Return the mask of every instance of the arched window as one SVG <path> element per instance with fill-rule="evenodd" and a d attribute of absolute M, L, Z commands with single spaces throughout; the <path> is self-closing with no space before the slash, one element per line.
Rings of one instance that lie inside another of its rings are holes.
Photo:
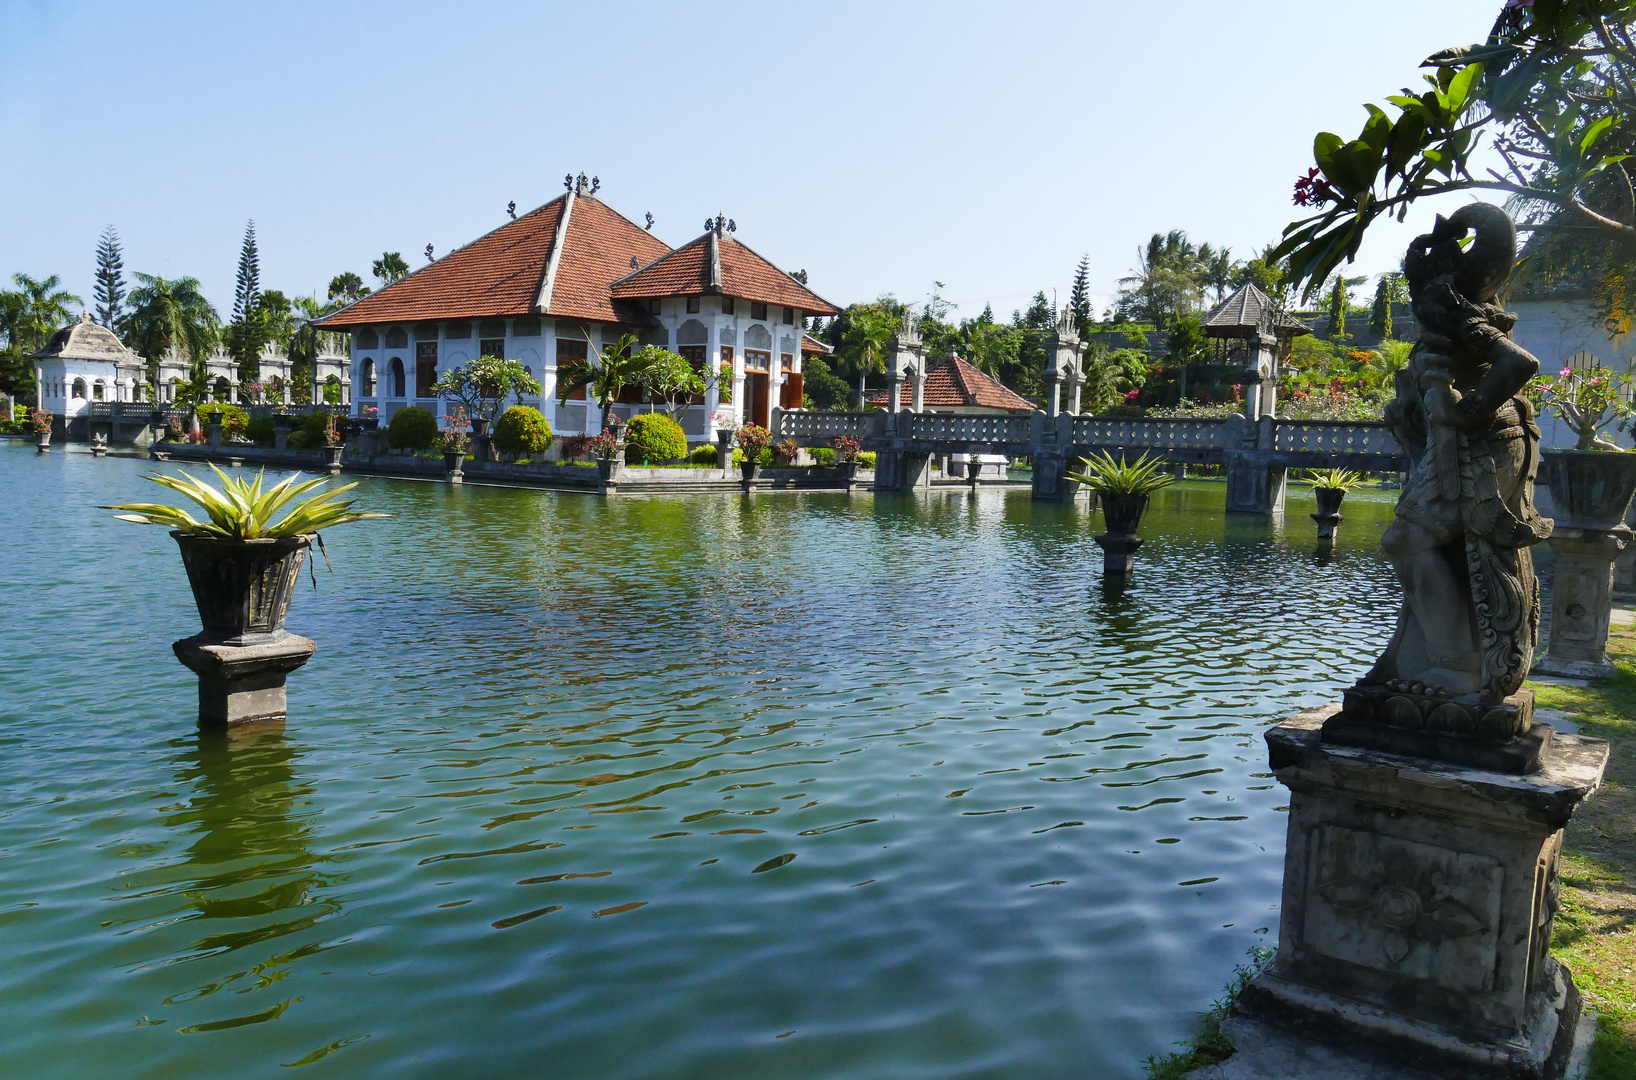
<path fill-rule="evenodd" d="M 406 332 L 400 327 L 394 327 L 386 333 L 386 348 L 406 348 L 408 341 Z"/>
<path fill-rule="evenodd" d="M 374 349 L 379 347 L 379 337 L 375 330 L 366 328 L 356 335 L 356 347 L 360 349 Z"/>
<path fill-rule="evenodd" d="M 96 380 L 92 386 L 92 399 L 96 401 L 104 401 L 106 396 L 105 385 L 102 380 Z"/>
<path fill-rule="evenodd" d="M 389 392 L 392 397 L 401 398 L 405 396 L 405 372 L 402 358 L 394 357 L 390 359 L 389 370 Z"/>
<path fill-rule="evenodd" d="M 691 319 L 682 323 L 677 329 L 677 341 L 679 345 L 702 345 L 708 343 L 708 330 L 703 322 Z"/>
<path fill-rule="evenodd" d="M 373 359 L 363 359 L 361 367 L 362 397 L 373 398 L 375 394 L 375 365 Z"/>
<path fill-rule="evenodd" d="M 224 377 L 218 377 L 215 381 L 212 388 L 213 399 L 218 402 L 227 402 L 230 398 L 231 391 L 229 381 Z"/>
<path fill-rule="evenodd" d="M 758 325 L 751 325 L 745 333 L 745 348 L 770 351 L 772 346 L 772 336 L 765 326 Z"/>
<path fill-rule="evenodd" d="M 72 388 L 72 397 L 76 399 L 85 399 L 87 392 L 86 381 L 82 378 L 77 378 L 73 381 Z"/>
<path fill-rule="evenodd" d="M 323 386 L 323 400 L 325 404 L 336 405 L 341 404 L 341 389 L 342 385 L 339 376 L 331 374 L 326 377 Z"/>

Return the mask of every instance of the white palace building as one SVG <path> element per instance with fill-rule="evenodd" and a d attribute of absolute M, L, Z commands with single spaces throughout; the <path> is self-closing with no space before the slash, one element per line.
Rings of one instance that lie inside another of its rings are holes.
<path fill-rule="evenodd" d="M 561 196 L 318 322 L 322 330 L 351 334 L 350 398 L 355 415 L 374 410 L 383 423 L 404 407 L 415 405 L 443 414 L 431 388 L 441 375 L 482 354 L 518 360 L 543 384 L 538 406 L 559 435 L 595 433 L 603 418 L 582 390 L 560 405 L 555 398 L 560 366 L 585 361 L 626 333 L 683 355 L 701 372 L 720 371 L 700 403 L 685 412 L 683 424 L 692 440 L 710 439 L 714 427 L 768 422 L 770 408 L 802 406 L 802 355 L 829 349 L 802 333 L 805 317 L 838 315 L 838 309 L 735 238 L 732 224 L 718 217 L 692 242 L 674 249 L 596 198 L 597 185 L 581 175 Z M 630 391 L 613 411 L 626 416 L 641 400 Z"/>

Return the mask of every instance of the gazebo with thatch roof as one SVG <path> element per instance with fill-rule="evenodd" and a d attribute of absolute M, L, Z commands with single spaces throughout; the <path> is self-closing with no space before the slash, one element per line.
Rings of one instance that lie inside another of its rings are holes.
<path fill-rule="evenodd" d="M 1296 337 L 1310 332 L 1309 328 L 1288 316 L 1278 304 L 1252 283 L 1246 283 L 1211 310 L 1201 321 L 1202 333 L 1215 340 L 1218 356 L 1223 362 L 1240 366 L 1244 370 L 1246 418 L 1253 423 L 1264 415 L 1276 415 L 1276 377 L 1280 360 L 1287 352 L 1288 344 Z"/>

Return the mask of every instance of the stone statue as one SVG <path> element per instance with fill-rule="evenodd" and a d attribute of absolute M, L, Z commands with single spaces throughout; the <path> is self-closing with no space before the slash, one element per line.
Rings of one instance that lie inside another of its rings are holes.
<path fill-rule="evenodd" d="M 1539 587 L 1528 548 L 1550 536 L 1552 522 L 1539 516 L 1532 501 L 1540 438 L 1533 408 L 1521 391 L 1538 372 L 1538 361 L 1507 336 L 1516 321 L 1496 301 L 1516 258 L 1516 229 L 1510 218 L 1495 205 L 1471 204 L 1436 222 L 1433 231 L 1414 240 L 1405 259 L 1405 274 L 1421 337 L 1406 367 L 1396 374 L 1396 398 L 1386 408 L 1386 423 L 1411 462 L 1407 480 L 1382 543 L 1403 585 L 1404 599 L 1393 637 L 1377 663 L 1346 696 L 1345 718 L 1412 730 L 1510 739 L 1527 733 L 1532 723 L 1529 702 L 1515 696 L 1530 668 L 1540 617 Z"/>

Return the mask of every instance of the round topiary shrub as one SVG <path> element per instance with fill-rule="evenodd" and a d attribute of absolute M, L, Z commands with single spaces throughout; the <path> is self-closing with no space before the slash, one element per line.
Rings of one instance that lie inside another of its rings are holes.
<path fill-rule="evenodd" d="M 258 447 L 272 447 L 275 441 L 274 436 L 275 423 L 271 416 L 261 416 L 249 419 L 245 432 L 245 437 Z"/>
<path fill-rule="evenodd" d="M 717 446 L 710 444 L 704 444 L 690 451 L 688 458 L 692 464 L 706 466 L 717 466 L 719 462 L 719 454 Z"/>
<path fill-rule="evenodd" d="M 537 409 L 527 406 L 515 405 L 506 410 L 494 427 L 493 438 L 496 448 L 502 452 L 521 455 L 538 453 L 546 449 L 552 441 L 553 434 L 549 423 Z"/>
<path fill-rule="evenodd" d="M 395 449 L 424 450 L 430 448 L 438 432 L 435 418 L 431 412 L 418 406 L 410 406 L 400 410 L 392 417 L 387 430 L 387 442 Z"/>
<path fill-rule="evenodd" d="M 686 436 L 680 424 L 664 413 L 644 413 L 631 417 L 627 431 L 626 461 L 631 464 L 660 463 L 688 456 Z"/>

